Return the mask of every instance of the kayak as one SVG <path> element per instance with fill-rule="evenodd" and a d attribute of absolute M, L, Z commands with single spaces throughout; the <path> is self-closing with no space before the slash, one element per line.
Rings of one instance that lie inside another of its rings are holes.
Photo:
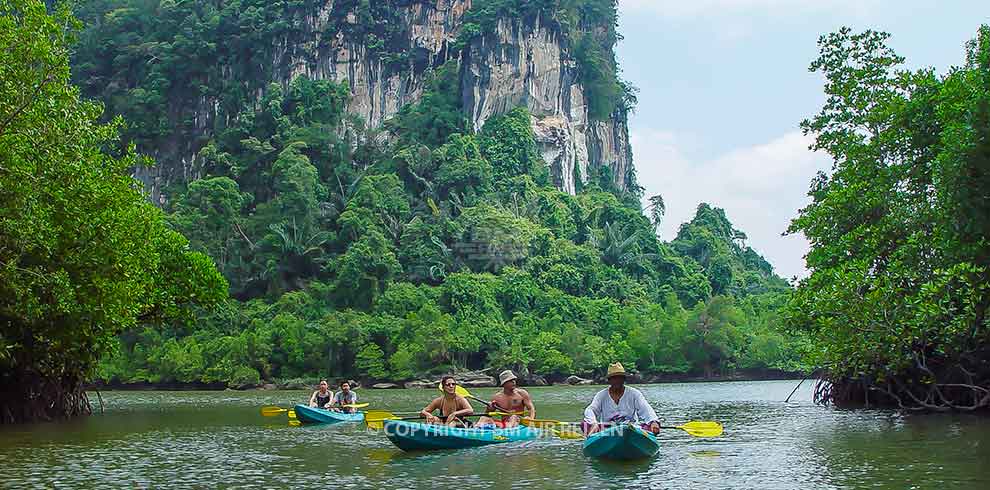
<path fill-rule="evenodd" d="M 309 407 L 308 405 L 298 404 L 293 407 L 298 420 L 303 423 L 327 423 L 350 422 L 359 422 L 364 420 L 364 414 L 361 412 L 352 413 L 336 412 L 328 410 Z"/>
<path fill-rule="evenodd" d="M 488 428 L 472 428 L 468 429 L 396 420 L 385 420 L 383 429 L 388 439 L 399 448 L 405 451 L 448 449 L 459 449 L 494 444 L 532 440 L 542 435 L 542 430 L 521 426 L 506 429 Z"/>
<path fill-rule="evenodd" d="M 587 456 L 606 459 L 623 460 L 645 459 L 654 456 L 659 450 L 659 442 L 653 434 L 633 425 L 618 425 L 603 430 L 589 436 L 584 442 L 583 452 Z"/>

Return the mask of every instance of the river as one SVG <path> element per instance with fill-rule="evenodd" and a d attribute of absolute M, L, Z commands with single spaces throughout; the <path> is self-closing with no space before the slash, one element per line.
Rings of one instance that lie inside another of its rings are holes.
<path fill-rule="evenodd" d="M 693 420 L 717 420 L 725 425 L 723 437 L 700 440 L 678 430 L 663 431 L 661 453 L 650 461 L 620 464 L 600 462 L 583 457 L 580 441 L 550 439 L 453 451 L 414 454 L 400 452 L 381 434 L 364 430 L 360 424 L 291 427 L 283 417 L 262 418 L 258 409 L 264 405 L 288 406 L 308 398 L 308 393 L 288 391 L 218 392 L 103 392 L 106 413 L 68 423 L 0 427 L 0 488 L 280 488 L 431 489 L 586 488 L 718 489 L 769 488 L 990 489 L 990 420 L 970 415 L 910 415 L 888 410 L 836 410 L 811 404 L 811 381 L 805 382 L 789 403 L 783 403 L 796 381 L 763 381 L 648 385 L 640 386 L 667 424 Z M 599 386 L 531 388 L 540 417 L 575 421 Z M 425 390 L 364 390 L 357 393 L 374 407 L 398 411 L 420 409 L 436 392 Z M 495 389 L 472 389 L 475 396 L 486 396 Z"/>

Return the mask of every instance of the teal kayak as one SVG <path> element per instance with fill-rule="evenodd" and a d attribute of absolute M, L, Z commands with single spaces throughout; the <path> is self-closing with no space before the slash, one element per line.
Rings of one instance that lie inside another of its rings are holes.
<path fill-rule="evenodd" d="M 441 449 L 459 449 L 494 444 L 532 440 L 542 435 L 542 430 L 521 426 L 505 429 L 486 428 L 482 429 L 473 428 L 469 429 L 394 420 L 385 420 L 383 429 L 389 440 L 399 448 L 405 451 L 432 450 Z"/>
<path fill-rule="evenodd" d="M 350 413 L 329 411 L 329 410 L 314 408 L 301 404 L 297 404 L 294 408 L 295 413 L 298 420 L 303 423 L 325 423 L 352 422 L 359 422 L 364 420 L 364 415 L 362 412 Z"/>
<path fill-rule="evenodd" d="M 583 452 L 587 456 L 606 459 L 623 460 L 645 459 L 654 456 L 659 450 L 659 442 L 653 434 L 633 425 L 618 425 L 603 430 L 589 436 L 584 442 Z"/>

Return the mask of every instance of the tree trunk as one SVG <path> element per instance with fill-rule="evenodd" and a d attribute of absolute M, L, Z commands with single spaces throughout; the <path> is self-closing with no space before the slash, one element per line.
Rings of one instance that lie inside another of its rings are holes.
<path fill-rule="evenodd" d="M 0 424 L 8 424 L 68 419 L 91 414 L 91 407 L 83 387 L 82 379 L 77 375 L 69 374 L 58 377 L 46 377 L 32 371 L 13 370 L 0 376 Z"/>

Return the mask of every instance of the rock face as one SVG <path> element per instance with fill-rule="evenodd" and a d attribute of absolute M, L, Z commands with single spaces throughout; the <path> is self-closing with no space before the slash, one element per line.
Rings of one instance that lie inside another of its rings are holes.
<path fill-rule="evenodd" d="M 533 117 L 533 129 L 556 186 L 572 195 L 576 190 L 576 179 L 587 181 L 590 166 L 609 166 L 619 188 L 625 188 L 625 177 L 632 163 L 625 113 L 618 111 L 607 121 L 590 121 L 576 63 L 565 49 L 560 33 L 540 16 L 533 19 L 500 19 L 493 35 L 478 37 L 466 52 L 462 61 L 461 74 L 463 105 L 477 131 L 489 117 L 507 112 L 515 107 L 526 106 Z"/>
<path fill-rule="evenodd" d="M 433 388 L 434 390 L 438 383 L 427 380 L 415 380 L 404 383 L 403 387 L 407 389 L 428 389 Z"/>
<path fill-rule="evenodd" d="M 581 378 L 575 375 L 571 375 L 565 379 L 565 383 L 572 385 L 589 385 L 593 383 L 593 380 Z"/>
<path fill-rule="evenodd" d="M 456 378 L 461 385 L 469 388 L 478 387 L 492 387 L 497 386 L 495 378 L 481 371 L 469 371 L 471 372 L 456 373 Z"/>
<path fill-rule="evenodd" d="M 408 32 L 406 63 L 390 63 L 361 40 L 346 36 L 346 24 L 359 22 L 351 12 L 341 20 L 332 0 L 327 0 L 311 13 L 293 21 L 300 24 L 301 34 L 264 49 L 274 50 L 274 79 L 258 85 L 255 96 L 259 99 L 269 81 L 286 86 L 297 76 L 348 82 L 352 96 L 347 111 L 360 117 L 368 127 L 379 127 L 402 107 L 420 99 L 429 71 L 452 59 L 459 62 L 463 110 L 476 130 L 490 117 L 525 105 L 533 115 L 532 126 L 556 187 L 573 195 L 580 181 L 587 181 L 591 167 L 609 167 L 617 188 L 624 188 L 632 160 L 625 113 L 621 108 L 605 120 L 590 120 L 576 62 L 553 21 L 542 18 L 501 18 L 493 32 L 476 37 L 464 50 L 451 49 L 463 25 L 463 16 L 471 6 L 471 0 L 447 0 L 393 1 L 402 32 Z M 136 176 L 147 184 L 153 200 L 164 202 L 158 191 L 168 183 L 202 178 L 198 152 L 211 136 L 212 121 L 232 116 L 219 113 L 218 101 L 203 96 L 196 107 L 182 108 L 202 131 L 199 137 L 165 143 L 162 148 L 149 149 L 160 165 L 136 170 Z"/>
<path fill-rule="evenodd" d="M 372 389 L 396 389 L 401 387 L 398 384 L 394 383 L 377 383 L 372 385 L 371 386 Z"/>

